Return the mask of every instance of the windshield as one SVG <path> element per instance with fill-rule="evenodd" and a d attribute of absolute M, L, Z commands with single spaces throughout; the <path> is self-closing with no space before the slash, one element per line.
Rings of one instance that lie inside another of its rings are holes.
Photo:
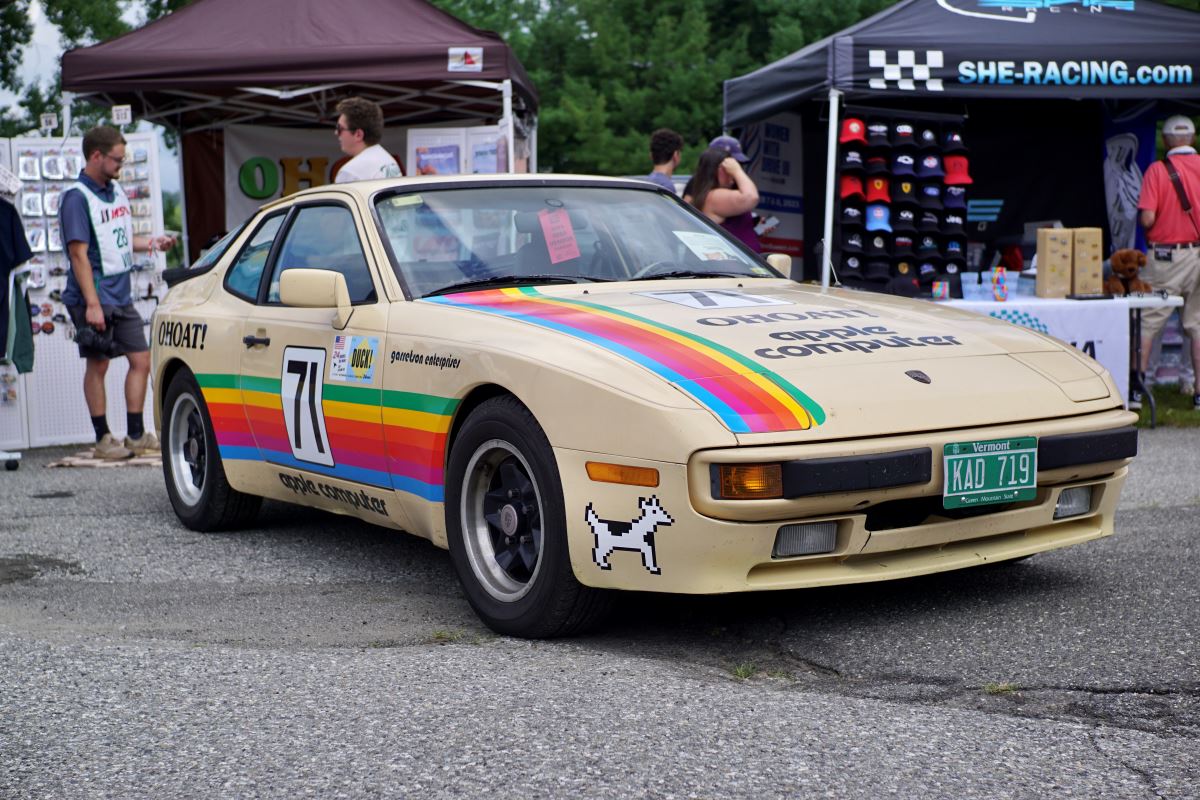
<path fill-rule="evenodd" d="M 617 187 L 527 186 L 445 189 L 381 196 L 376 202 L 377 216 L 390 246 L 396 272 L 415 297 L 492 285 L 639 280 L 678 277 L 732 276 L 781 277 L 716 226 L 693 214 L 674 200 L 656 192 Z"/>

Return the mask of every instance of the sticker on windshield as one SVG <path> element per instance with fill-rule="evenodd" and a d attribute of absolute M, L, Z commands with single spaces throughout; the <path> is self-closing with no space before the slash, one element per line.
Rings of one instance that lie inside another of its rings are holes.
<path fill-rule="evenodd" d="M 738 255 L 732 244 L 715 234 L 686 231 L 673 231 L 674 235 L 699 259 L 707 261 L 738 260 Z"/>
<path fill-rule="evenodd" d="M 543 210 L 538 213 L 539 220 L 546 243 L 551 264 L 555 264 L 580 257 L 580 251 L 574 235 L 570 218 L 566 210 L 561 208 L 554 211 Z"/>
<path fill-rule="evenodd" d="M 330 380 L 368 385 L 373 382 L 379 344 L 378 338 L 374 337 L 335 335 L 333 344 Z"/>

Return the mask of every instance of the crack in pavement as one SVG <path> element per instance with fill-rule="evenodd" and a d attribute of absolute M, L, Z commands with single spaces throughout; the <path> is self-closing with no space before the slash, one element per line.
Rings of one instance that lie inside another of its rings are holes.
<path fill-rule="evenodd" d="M 1159 789 L 1150 772 L 1127 762 L 1119 757 L 1109 753 L 1101 745 L 1096 735 L 1099 726 L 1095 726 L 1087 732 L 1087 739 L 1097 753 L 1104 758 L 1119 765 L 1138 777 L 1156 797 L 1162 800 L 1167 800 L 1167 796 Z"/>

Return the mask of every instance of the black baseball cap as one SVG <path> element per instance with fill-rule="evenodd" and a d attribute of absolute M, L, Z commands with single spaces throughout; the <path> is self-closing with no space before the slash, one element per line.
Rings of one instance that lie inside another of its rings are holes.
<path fill-rule="evenodd" d="M 911 233 L 917 230 L 916 226 L 917 216 L 916 212 L 910 208 L 896 208 L 894 214 L 894 219 L 892 223 L 893 230 L 897 232 L 906 232 Z"/>
<path fill-rule="evenodd" d="M 886 175 L 890 172 L 887 159 L 881 156 L 876 156 L 867 158 L 866 167 L 866 175 Z"/>
<path fill-rule="evenodd" d="M 923 150 L 937 150 L 939 146 L 938 136 L 936 131 L 933 127 L 927 126 L 923 126 L 919 131 L 916 136 L 919 147 Z"/>
<path fill-rule="evenodd" d="M 906 234 L 903 233 L 895 235 L 892 245 L 892 254 L 895 256 L 905 256 L 910 257 L 914 255 L 913 244 L 913 238 Z"/>
<path fill-rule="evenodd" d="M 851 205 L 843 206 L 841 224 L 844 226 L 862 226 L 864 221 L 864 214 L 862 209 L 856 206 Z"/>
<path fill-rule="evenodd" d="M 944 153 L 964 153 L 969 151 L 965 144 L 961 132 L 956 129 L 949 129 L 944 135 L 942 149 Z"/>
<path fill-rule="evenodd" d="M 885 260 L 873 260 L 866 263 L 865 276 L 867 280 L 876 281 L 885 281 L 889 279 L 890 275 L 890 262 Z"/>
<path fill-rule="evenodd" d="M 862 152 L 857 149 L 846 149 L 842 154 L 840 170 L 844 172 L 861 172 L 864 168 L 865 164 Z"/>
<path fill-rule="evenodd" d="M 888 256 L 890 252 L 888 237 L 881 233 L 876 232 L 868 237 L 866 244 L 866 252 L 869 257 Z"/>
<path fill-rule="evenodd" d="M 918 185 L 912 180 L 894 180 L 891 185 L 892 205 L 918 205 Z"/>
<path fill-rule="evenodd" d="M 863 252 L 863 236 L 861 232 L 857 231 L 846 231 L 843 237 L 842 252 L 849 254 L 858 254 Z"/>
<path fill-rule="evenodd" d="M 887 123 L 879 120 L 869 121 L 867 127 L 867 140 L 868 146 L 875 147 L 886 147 L 890 146 L 889 127 Z"/>
<path fill-rule="evenodd" d="M 924 184 L 920 187 L 919 194 L 920 199 L 919 203 L 922 208 L 936 210 L 943 210 L 943 205 L 941 199 L 942 186 L 939 184 Z"/>
<path fill-rule="evenodd" d="M 916 146 L 916 140 L 915 129 L 912 123 L 908 121 L 899 121 L 894 124 L 891 139 L 891 143 L 893 147 L 902 148 L 911 148 Z"/>
<path fill-rule="evenodd" d="M 862 278 L 862 261 L 858 255 L 847 255 L 842 260 L 840 273 L 840 277 L 849 277 Z"/>
<path fill-rule="evenodd" d="M 938 214 L 933 211 L 925 211 L 921 213 L 918 230 L 923 233 L 938 233 L 940 229 L 940 220 Z"/>

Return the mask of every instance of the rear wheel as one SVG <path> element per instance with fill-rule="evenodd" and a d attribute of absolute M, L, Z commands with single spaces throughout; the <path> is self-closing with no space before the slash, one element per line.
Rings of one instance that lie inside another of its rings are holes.
<path fill-rule="evenodd" d="M 454 444 L 449 463 L 445 508 L 450 554 L 471 606 L 486 624 L 498 633 L 531 638 L 542 638 L 579 633 L 601 622 L 611 603 L 610 594 L 581 585 L 574 577 L 569 558 L 561 481 L 549 443 L 530 411 L 510 395 L 483 402 L 466 420 Z"/>
<path fill-rule="evenodd" d="M 210 416 L 201 391 L 192 373 L 185 368 L 173 376 L 165 397 L 162 438 L 163 469 L 168 494 L 177 516 L 190 529 L 206 532 L 240 527 L 252 521 L 261 504 L 261 498 L 239 492 L 231 487 L 226 479 Z"/>

